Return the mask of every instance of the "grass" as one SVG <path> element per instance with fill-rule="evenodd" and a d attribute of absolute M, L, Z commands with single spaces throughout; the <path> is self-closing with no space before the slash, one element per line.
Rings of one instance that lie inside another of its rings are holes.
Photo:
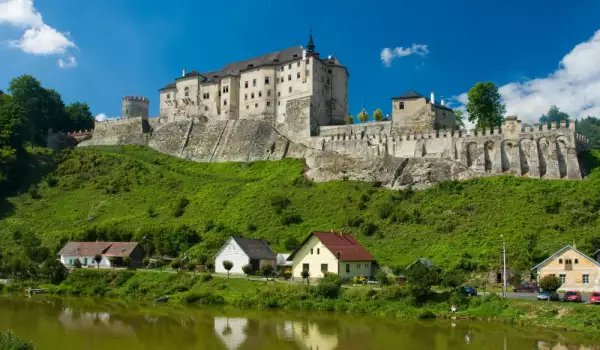
<path fill-rule="evenodd" d="M 56 252 L 67 240 L 138 240 L 145 248 L 165 254 L 199 256 L 213 256 L 227 238 L 233 234 L 266 239 L 277 252 L 289 251 L 311 231 L 335 229 L 354 234 L 382 265 L 404 266 L 422 255 L 443 268 L 484 269 L 499 265 L 502 234 L 507 238 L 509 263 L 527 268 L 564 246 L 576 242 L 579 249 L 590 254 L 599 243 L 600 178 L 595 170 L 584 181 L 554 181 L 502 176 L 446 183 L 420 192 L 389 190 L 370 183 L 339 181 L 316 184 L 303 178 L 304 163 L 300 160 L 290 159 L 244 163 L 195 163 L 161 154 L 145 147 L 126 146 L 77 149 L 57 156 L 57 168 L 35 183 L 35 188 L 21 186 L 14 194 L 0 198 L 0 249 L 11 253 L 20 249 L 13 238 L 17 232 L 32 231 Z M 598 154 L 586 154 L 582 162 L 598 164 Z"/>

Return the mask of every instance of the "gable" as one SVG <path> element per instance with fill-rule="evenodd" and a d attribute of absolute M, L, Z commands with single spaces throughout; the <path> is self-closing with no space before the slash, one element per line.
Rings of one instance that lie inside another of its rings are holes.
<path fill-rule="evenodd" d="M 578 259 L 578 267 L 589 267 L 596 268 L 600 267 L 600 263 L 586 255 L 585 254 L 569 245 L 564 247 L 548 258 L 541 263 L 534 267 L 533 269 L 554 268 L 560 268 L 564 266 L 566 260 L 571 259 L 575 267 L 575 259 Z"/>
<path fill-rule="evenodd" d="M 247 255 L 243 250 L 233 238 L 234 237 L 230 237 L 221 248 L 214 257 L 215 259 L 221 255 L 228 254 L 236 253 L 241 254 L 247 256 Z"/>

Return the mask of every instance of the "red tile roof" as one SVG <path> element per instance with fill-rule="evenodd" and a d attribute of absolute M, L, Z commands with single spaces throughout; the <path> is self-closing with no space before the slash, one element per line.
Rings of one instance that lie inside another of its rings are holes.
<path fill-rule="evenodd" d="M 60 250 L 59 255 L 72 256 L 93 256 L 97 254 L 108 256 L 123 257 L 128 257 L 138 244 L 135 242 L 69 242 Z"/>
<path fill-rule="evenodd" d="M 324 245 L 341 261 L 373 261 L 375 260 L 371 254 L 351 235 L 340 232 L 312 232 L 302 243 L 298 249 L 288 257 L 288 260 L 292 260 L 295 255 L 299 250 L 313 235 L 319 239 L 323 245 Z"/>

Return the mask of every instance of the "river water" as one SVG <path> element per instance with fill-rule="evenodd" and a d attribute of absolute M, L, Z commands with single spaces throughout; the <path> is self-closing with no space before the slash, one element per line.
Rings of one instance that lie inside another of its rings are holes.
<path fill-rule="evenodd" d="M 0 330 L 12 329 L 21 339 L 34 341 L 39 349 L 113 350 L 128 349 L 238 349 L 242 350 L 265 349 L 347 350 L 372 349 L 458 350 L 533 349 L 600 349 L 600 338 L 575 332 L 559 332 L 536 329 L 519 329 L 504 325 L 445 320 L 441 321 L 410 322 L 387 318 L 343 315 L 327 313 L 277 312 L 258 312 L 227 309 L 179 307 L 88 299 L 59 299 L 43 297 L 24 298 L 0 297 Z"/>

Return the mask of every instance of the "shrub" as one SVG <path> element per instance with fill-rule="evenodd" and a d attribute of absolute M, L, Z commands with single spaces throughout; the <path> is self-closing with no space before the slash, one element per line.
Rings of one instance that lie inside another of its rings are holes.
<path fill-rule="evenodd" d="M 383 220 L 389 217 L 391 214 L 393 207 L 391 204 L 386 202 L 378 208 L 378 213 L 379 217 Z"/>
<path fill-rule="evenodd" d="M 385 269 L 380 269 L 376 274 L 376 280 L 379 281 L 380 285 L 383 286 L 387 286 L 393 284 L 395 281 L 395 276 L 384 270 Z"/>
<path fill-rule="evenodd" d="M 292 185 L 299 188 L 306 188 L 311 187 L 313 186 L 313 182 L 307 178 L 302 175 L 297 177 L 292 181 Z"/>
<path fill-rule="evenodd" d="M 155 210 L 154 207 L 150 206 L 147 211 L 147 214 L 149 218 L 154 218 L 158 215 Z"/>
<path fill-rule="evenodd" d="M 181 268 L 181 260 L 177 258 L 171 261 L 171 267 L 177 271 Z"/>
<path fill-rule="evenodd" d="M 306 280 L 306 283 L 309 284 L 309 280 L 310 274 L 308 270 L 303 270 L 301 273 L 301 277 Z"/>
<path fill-rule="evenodd" d="M 49 176 L 48 178 L 47 176 L 46 182 L 49 187 L 55 187 L 58 183 L 59 181 L 57 177 L 53 176 Z"/>
<path fill-rule="evenodd" d="M 186 267 L 188 271 L 192 271 L 195 275 L 197 267 L 195 262 L 192 261 L 192 262 L 187 263 Z"/>
<path fill-rule="evenodd" d="M 253 224 L 248 224 L 248 227 L 247 228 L 249 232 L 255 232 L 257 230 L 257 226 Z"/>
<path fill-rule="evenodd" d="M 79 258 L 76 258 L 74 262 L 74 266 L 75 268 L 80 269 L 82 267 L 82 263 Z"/>
<path fill-rule="evenodd" d="M 186 304 L 190 304 L 195 303 L 195 304 L 214 305 L 221 305 L 225 303 L 223 296 L 215 294 L 211 292 L 188 292 L 182 297 L 181 301 Z"/>
<path fill-rule="evenodd" d="M 289 199 L 285 197 L 280 195 L 277 195 L 271 198 L 271 204 L 275 209 L 276 213 L 280 213 L 288 207 L 290 203 L 291 203 Z"/>
<path fill-rule="evenodd" d="M 248 264 L 242 266 L 242 270 L 246 275 L 248 278 L 249 280 L 249 276 L 254 272 L 252 265 Z"/>
<path fill-rule="evenodd" d="M 32 342 L 24 341 L 18 338 L 13 332 L 9 331 L 0 332 L 0 349 L 13 350 L 33 350 L 36 348 Z"/>
<path fill-rule="evenodd" d="M 172 213 L 174 217 L 179 217 L 184 214 L 185 209 L 189 203 L 188 199 L 184 197 L 180 197 L 175 204 L 173 208 L 173 212 Z"/>
<path fill-rule="evenodd" d="M 302 223 L 303 220 L 302 219 L 299 215 L 295 214 L 290 214 L 285 216 L 284 216 L 281 221 L 282 224 L 286 226 L 288 226 L 294 224 L 298 224 Z"/>
<path fill-rule="evenodd" d="M 208 281 L 212 280 L 213 276 L 209 273 L 204 273 L 200 275 L 200 281 L 204 282 L 208 282 Z"/>
<path fill-rule="evenodd" d="M 33 185 L 29 188 L 28 192 L 31 197 L 31 198 L 36 199 L 42 198 L 39 192 L 37 185 Z"/>
<path fill-rule="evenodd" d="M 368 236 L 369 237 L 376 233 L 378 229 L 378 226 L 372 223 L 364 223 L 361 227 L 361 232 L 364 236 Z"/>
<path fill-rule="evenodd" d="M 359 227 L 364 221 L 364 219 L 358 216 L 353 218 L 348 219 L 347 224 L 348 226 L 353 227 Z"/>
<path fill-rule="evenodd" d="M 340 285 L 338 285 L 334 283 L 326 281 L 321 281 L 318 285 L 317 290 L 317 294 L 323 297 L 328 298 L 337 298 L 339 294 L 341 289 Z"/>
<path fill-rule="evenodd" d="M 561 280 L 556 276 L 554 275 L 545 275 L 540 281 L 540 288 L 545 291 L 552 292 L 554 292 L 560 288 L 562 284 Z"/>

